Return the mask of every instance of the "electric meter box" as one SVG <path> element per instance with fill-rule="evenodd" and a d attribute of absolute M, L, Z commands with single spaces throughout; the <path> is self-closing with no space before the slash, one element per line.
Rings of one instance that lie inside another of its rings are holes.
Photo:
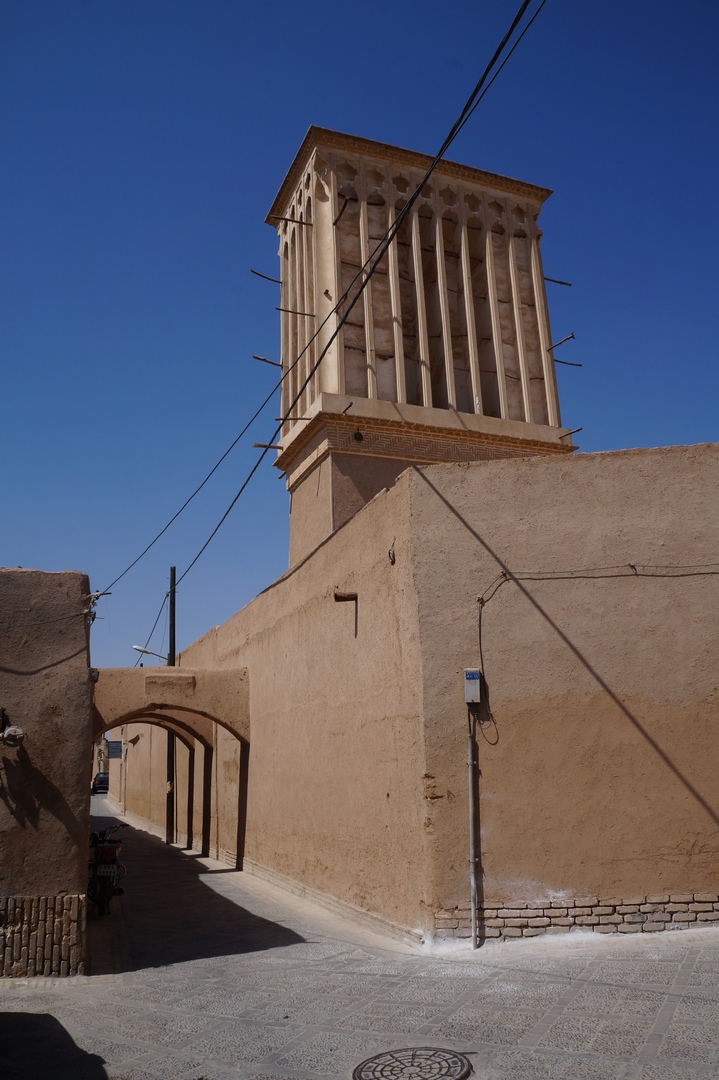
<path fill-rule="evenodd" d="M 464 674 L 465 704 L 476 704 L 480 702 L 480 692 L 481 682 L 479 669 L 465 669 Z"/>

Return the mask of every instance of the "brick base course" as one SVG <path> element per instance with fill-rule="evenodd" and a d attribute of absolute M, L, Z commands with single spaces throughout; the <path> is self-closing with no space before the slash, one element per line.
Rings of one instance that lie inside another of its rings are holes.
<path fill-rule="evenodd" d="M 544 934 L 568 933 L 573 930 L 588 930 L 600 933 L 635 933 L 685 929 L 691 926 L 719 924 L 719 894 L 699 892 L 610 898 L 588 897 L 537 902 L 485 900 L 477 909 L 479 937 L 484 938 L 505 938 L 532 937 Z M 435 937 L 440 938 L 468 938 L 471 934 L 471 907 L 468 903 L 440 910 L 435 916 Z"/>
<path fill-rule="evenodd" d="M 86 900 L 84 895 L 65 895 L 54 897 L 20 897 L 0 898 L 0 975 L 22 977 L 35 975 L 50 976 L 67 976 L 84 973 Z"/>

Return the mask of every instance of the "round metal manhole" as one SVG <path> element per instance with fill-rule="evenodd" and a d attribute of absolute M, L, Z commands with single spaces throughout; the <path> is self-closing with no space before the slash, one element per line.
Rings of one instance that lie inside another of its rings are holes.
<path fill-rule="evenodd" d="M 352 1074 L 353 1080 L 413 1080 L 465 1080 L 472 1071 L 472 1065 L 464 1055 L 450 1050 L 428 1047 L 412 1047 L 386 1052 L 368 1059 L 356 1067 Z"/>

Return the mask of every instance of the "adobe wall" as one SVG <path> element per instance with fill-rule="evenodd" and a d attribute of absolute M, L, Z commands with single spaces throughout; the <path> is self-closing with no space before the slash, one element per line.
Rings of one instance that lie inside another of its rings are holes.
<path fill-rule="evenodd" d="M 185 732 L 175 742 L 174 797 L 175 843 L 198 852 L 205 846 L 205 854 L 230 864 L 236 864 L 243 854 L 242 837 L 238 835 L 238 822 L 241 818 L 240 801 L 241 750 L 239 739 L 218 724 L 213 724 L 211 734 L 210 782 L 209 807 L 204 806 L 204 773 L 205 763 L 203 743 Z M 128 761 L 110 761 L 110 793 L 123 807 L 129 817 L 136 818 L 142 827 L 166 839 L 167 745 L 168 731 L 156 723 L 141 721 L 124 726 L 124 746 Z M 204 816 L 206 812 L 208 817 L 206 835 Z"/>
<path fill-rule="evenodd" d="M 434 909 L 426 907 L 423 813 L 423 760 L 417 615 L 408 542 L 407 488 L 399 486 L 375 499 L 307 558 L 221 627 L 217 627 L 183 652 L 179 664 L 199 668 L 248 667 L 251 727 L 246 860 L 407 928 L 419 929 L 431 922 Z M 337 592 L 358 594 L 357 602 L 335 602 Z M 221 752 L 216 763 L 222 785 L 226 782 Z M 387 554 L 394 544 L 394 564 Z"/>
<path fill-rule="evenodd" d="M 289 565 L 294 567 L 304 558 L 332 532 L 332 496 L 331 463 L 329 458 L 325 458 L 303 477 L 290 494 L 290 532 Z"/>
<path fill-rule="evenodd" d="M 399 458 L 333 453 L 320 461 L 300 480 L 291 492 L 290 511 L 290 541 L 289 564 L 291 568 L 306 557 L 325 539 L 385 488 L 391 488 L 410 462 Z"/>
<path fill-rule="evenodd" d="M 25 742 L 15 750 L 0 744 L 0 973 L 6 976 L 81 974 L 85 957 L 85 903 L 91 769 L 91 716 L 92 688 L 88 646 L 89 583 L 86 576 L 76 572 L 48 573 L 32 570 L 0 569 L 0 608 L 3 625 L 0 635 L 0 702 L 11 724 L 25 730 Z"/>
<path fill-rule="evenodd" d="M 480 666 L 477 598 L 482 595 L 482 652 L 489 694 L 479 731 L 480 919 L 484 937 L 530 936 L 580 927 L 611 933 L 646 932 L 719 920 L 719 810 L 715 793 L 719 750 L 714 734 L 718 690 L 717 561 L 719 446 L 702 446 L 433 466 L 408 471 L 256 600 L 182 653 L 181 664 L 194 670 L 248 668 L 251 728 L 246 857 L 249 862 L 414 931 L 469 936 L 466 710 L 463 701 L 463 668 Z M 231 859 L 237 790 L 236 739 L 222 731 L 213 762 L 212 851 Z M 137 758 L 136 796 L 160 829 L 164 821 L 164 734 L 154 733 L 159 750 Z M 357 593 L 358 602 L 335 603 L 334 592 Z M 201 800 L 195 766 L 195 810 Z"/>
<path fill-rule="evenodd" d="M 719 920 L 719 744 L 716 737 L 719 636 L 719 583 L 716 541 L 719 530 L 719 446 L 697 446 L 585 455 L 550 461 L 537 458 L 476 465 L 434 466 L 410 474 L 411 549 L 419 607 L 426 754 L 435 794 L 427 809 L 438 933 L 442 936 L 469 935 L 466 714 L 461 669 L 480 666 L 477 597 L 483 594 L 482 647 L 492 720 L 484 707 L 478 738 L 482 885 L 480 897 L 486 936 L 526 936 L 580 926 L 606 932 L 638 932 Z M 520 577 L 502 584 L 503 568 Z"/>

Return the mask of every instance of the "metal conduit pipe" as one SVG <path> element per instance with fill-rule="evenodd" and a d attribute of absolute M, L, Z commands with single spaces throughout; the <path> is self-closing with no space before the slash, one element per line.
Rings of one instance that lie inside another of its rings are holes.
<path fill-rule="evenodd" d="M 475 788 L 474 780 L 476 767 L 474 731 L 475 727 L 475 713 L 471 705 L 468 708 L 468 782 L 469 804 L 469 833 L 470 843 L 469 848 L 470 882 L 471 926 L 471 948 L 476 951 L 478 944 L 477 907 L 476 903 L 477 891 L 477 876 L 476 872 L 477 862 L 476 839 L 476 811 Z"/>

